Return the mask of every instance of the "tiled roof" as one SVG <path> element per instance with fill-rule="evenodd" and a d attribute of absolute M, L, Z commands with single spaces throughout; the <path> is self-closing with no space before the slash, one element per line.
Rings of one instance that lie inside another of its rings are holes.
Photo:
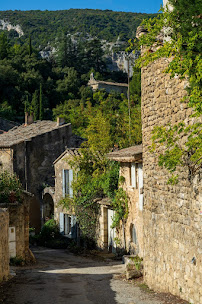
<path fill-rule="evenodd" d="M 135 145 L 137 146 L 132 146 L 128 148 L 123 149 L 109 153 L 107 155 L 108 158 L 112 160 L 123 162 L 131 162 L 137 160 L 141 160 L 142 156 L 142 145 Z"/>
<path fill-rule="evenodd" d="M 65 124 L 58 126 L 56 122 L 45 120 L 41 121 L 37 121 L 29 125 L 25 126 L 24 124 L 13 128 L 7 132 L 0 135 L 0 148 L 6 147 L 10 147 L 21 142 L 25 141 L 42 134 L 52 131 L 52 130 L 64 127 L 66 125 L 71 125 L 69 124 Z"/>
<path fill-rule="evenodd" d="M 128 87 L 128 84 L 126 83 L 118 83 L 114 82 L 100 81 L 96 81 L 97 83 L 109 85 L 115 86 L 119 86 L 120 88 L 120 86 L 124 87 Z"/>
<path fill-rule="evenodd" d="M 58 162 L 63 156 L 67 155 L 74 156 L 78 156 L 80 155 L 79 150 L 79 148 L 69 148 L 65 150 L 53 163 L 54 164 Z"/>

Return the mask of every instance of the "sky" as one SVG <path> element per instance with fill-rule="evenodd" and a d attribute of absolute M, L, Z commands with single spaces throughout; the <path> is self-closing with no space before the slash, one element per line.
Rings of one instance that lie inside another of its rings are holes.
<path fill-rule="evenodd" d="M 103 9 L 103 10 L 107 9 L 115 11 L 119 11 L 149 13 L 157 13 L 160 8 L 160 6 L 163 2 L 163 0 L 125 0 L 127 1 L 121 0 L 85 0 L 81 1 L 77 0 L 35 0 L 31 1 L 25 0 L 11 0 L 3 1 L 5 0 L 0 0 L 0 11 L 3 10 L 63 10 L 73 8 L 82 8 L 99 9 Z"/>

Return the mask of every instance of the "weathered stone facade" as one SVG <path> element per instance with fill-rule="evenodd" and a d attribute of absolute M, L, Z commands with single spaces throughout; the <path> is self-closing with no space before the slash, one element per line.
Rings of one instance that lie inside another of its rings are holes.
<path fill-rule="evenodd" d="M 124 226 L 125 232 L 123 236 L 122 222 L 120 228 L 117 232 L 117 236 L 121 242 L 119 246 L 126 249 L 127 253 L 139 255 L 141 258 L 143 255 L 143 224 L 142 207 L 140 195 L 140 189 L 143 194 L 142 183 L 142 145 L 134 146 L 114 152 L 108 154 L 109 158 L 116 161 L 119 161 L 120 167 L 119 176 L 124 178 L 124 182 L 121 186 L 125 190 L 128 197 L 128 216 Z"/>
<path fill-rule="evenodd" d="M 28 263 L 34 261 L 34 257 L 29 248 L 29 207 L 33 197 L 30 193 L 23 192 L 23 197 L 22 202 L 16 202 L 7 204 L 1 203 L 0 206 L 2 208 L 6 208 L 9 215 L 8 223 L 9 227 L 7 242 L 9 246 L 8 259 L 11 257 L 15 257 L 20 258 L 24 261 Z M 14 246 L 11 246 L 11 244 L 14 240 Z M 13 252 L 13 248 L 15 248 L 14 250 Z"/>
<path fill-rule="evenodd" d="M 9 215 L 7 210 L 5 209 L 1 209 L 0 207 L 0 282 L 4 280 L 7 280 L 9 275 L 9 260 L 10 262 L 9 255 L 8 234 L 9 226 Z"/>
<path fill-rule="evenodd" d="M 64 151 L 65 147 L 70 147 L 74 144 L 76 146 L 80 139 L 79 139 L 72 134 L 71 124 L 65 124 L 59 125 L 55 122 L 49 121 L 38 121 L 26 126 L 24 125 L 11 130 L 5 134 L 0 135 L 0 164 L 1 162 L 0 170 L 6 170 L 12 173 L 15 172 L 23 185 L 24 189 L 34 194 L 35 198 L 30 205 L 30 227 L 35 227 L 39 232 L 41 224 L 41 217 L 43 217 L 42 192 L 45 185 L 54 186 L 54 169 L 52 165 L 53 161 Z"/>
<path fill-rule="evenodd" d="M 168 176 L 168 172 L 158 166 L 158 153 L 153 154 L 148 151 L 151 144 L 151 133 L 154 126 L 164 126 L 169 123 L 174 124 L 184 121 L 187 124 L 192 122 L 193 118 L 189 118 L 192 111 L 187 105 L 181 102 L 182 97 L 186 94 L 185 88 L 186 82 L 176 78 L 170 80 L 170 75 L 163 73 L 168 63 L 168 59 L 160 59 L 155 62 L 150 64 L 146 67 L 142 68 L 142 120 L 143 142 L 143 161 L 144 183 L 144 209 L 143 213 L 144 223 L 144 274 L 145 282 L 153 289 L 164 292 L 170 292 L 194 304 L 198 304 L 202 303 L 202 235 L 201 227 L 202 189 L 200 175 L 196 176 L 193 181 L 189 181 L 188 174 L 188 167 L 178 168 L 179 182 L 176 186 L 167 185 Z M 181 138 L 182 142 L 185 142 L 185 138 Z"/>
<path fill-rule="evenodd" d="M 125 234 L 126 250 L 132 254 L 136 254 L 140 256 L 141 258 L 143 255 L 143 223 L 142 210 L 140 210 L 139 205 L 139 193 L 138 184 L 136 188 L 131 185 L 131 164 L 129 163 L 121 163 L 120 166 L 120 176 L 121 176 L 125 177 L 125 181 L 123 185 L 123 189 L 125 190 L 127 194 L 129 199 L 128 204 L 128 215 L 125 226 Z M 121 228 L 119 231 L 120 238 L 123 239 L 123 231 Z M 138 170 L 137 172 L 137 182 L 138 180 Z"/>
<path fill-rule="evenodd" d="M 61 233 L 71 238 L 76 238 L 79 232 L 74 211 L 69 209 L 65 208 L 59 204 L 60 200 L 66 196 L 64 195 L 70 195 L 74 193 L 69 189 L 72 189 L 71 184 L 73 180 L 73 176 L 74 174 L 69 162 L 72 158 L 74 156 L 78 155 L 78 149 L 73 148 L 71 149 L 67 149 L 54 161 L 55 177 L 55 190 L 52 196 L 54 203 L 54 218 L 59 225 Z M 68 175 L 68 181 L 64 178 L 66 178 L 65 171 Z M 71 179 L 69 174 L 71 171 Z M 71 192 L 66 193 L 67 190 Z"/>
<path fill-rule="evenodd" d="M 97 202 L 98 206 L 99 206 L 97 219 L 96 236 L 96 243 L 98 248 L 102 250 L 108 250 L 109 245 L 108 234 L 108 210 L 110 207 L 111 202 L 110 201 L 109 199 L 105 198 L 106 199 L 98 200 Z"/>

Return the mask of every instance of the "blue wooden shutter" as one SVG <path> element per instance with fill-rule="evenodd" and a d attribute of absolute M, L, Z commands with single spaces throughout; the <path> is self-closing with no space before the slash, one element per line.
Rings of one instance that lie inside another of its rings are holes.
<path fill-rule="evenodd" d="M 64 234 L 64 213 L 60 212 L 60 223 L 59 221 L 60 227 L 60 233 Z"/>
<path fill-rule="evenodd" d="M 69 195 L 71 199 L 73 196 L 72 182 L 73 180 L 73 170 L 70 169 L 69 172 Z"/>

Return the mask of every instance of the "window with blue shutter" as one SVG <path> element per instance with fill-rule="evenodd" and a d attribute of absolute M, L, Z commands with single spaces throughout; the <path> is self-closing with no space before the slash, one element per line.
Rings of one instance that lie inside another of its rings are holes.
<path fill-rule="evenodd" d="M 73 170 L 64 169 L 63 172 L 63 197 L 66 197 L 64 196 L 69 195 L 71 197 L 73 197 L 72 180 L 73 182 Z"/>

